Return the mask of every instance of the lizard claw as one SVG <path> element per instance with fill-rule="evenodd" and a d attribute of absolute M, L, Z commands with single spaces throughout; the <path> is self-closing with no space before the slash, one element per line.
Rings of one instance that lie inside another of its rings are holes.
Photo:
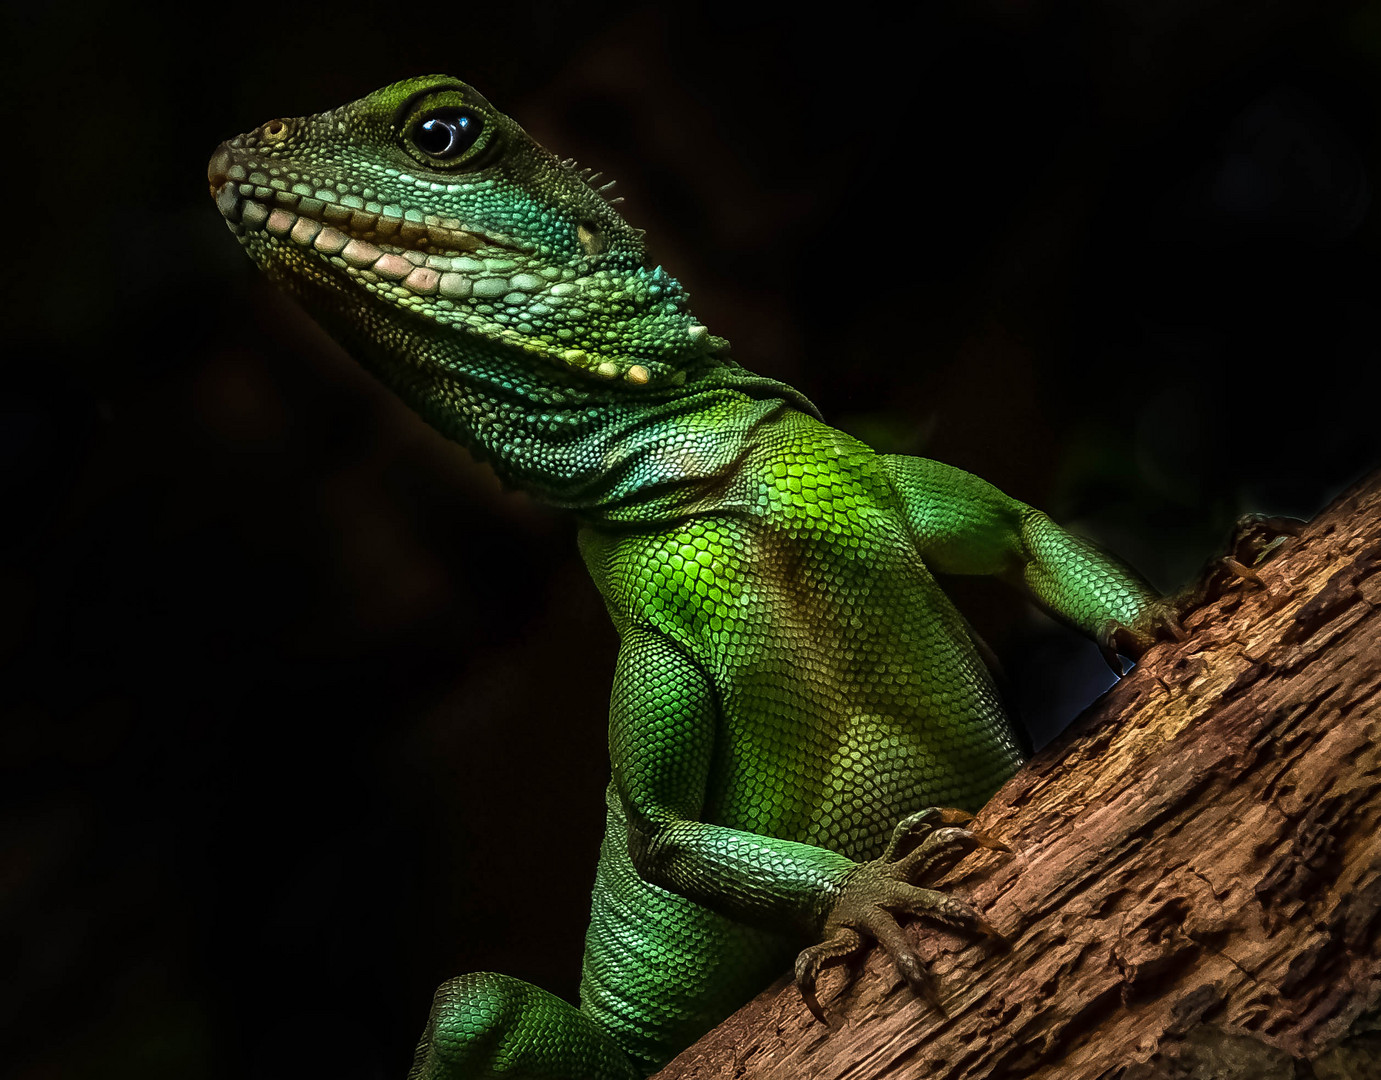
<path fill-rule="evenodd" d="M 911 841 L 920 841 L 938 825 L 964 825 L 973 820 L 974 816 L 966 811 L 954 808 L 930 807 L 911 814 L 901 820 L 895 827 L 890 841 L 881 858 L 885 862 L 891 862 L 910 849 Z"/>
<path fill-rule="evenodd" d="M 1172 610 L 1166 610 L 1162 617 L 1162 625 L 1170 631 L 1177 641 L 1183 642 L 1190 636 L 1181 623 L 1176 613 Z"/>
<path fill-rule="evenodd" d="M 954 927 L 1006 947 L 1008 940 L 968 903 L 942 892 L 917 886 L 916 880 L 937 873 L 977 846 L 1009 853 L 1009 847 L 983 831 L 961 827 L 973 818 L 964 811 L 933 808 L 910 815 L 897 825 L 884 857 L 857 865 L 847 879 L 826 919 L 822 940 L 799 953 L 795 967 L 795 982 L 805 1004 L 815 1018 L 825 1023 L 825 1015 L 814 990 L 821 970 L 862 953 L 869 938 L 880 943 L 912 991 L 944 1015 L 938 989 L 897 919 L 898 915 L 921 917 Z"/>
<path fill-rule="evenodd" d="M 1229 554 L 1222 559 L 1223 566 L 1232 572 L 1240 579 L 1249 581 L 1262 588 L 1268 588 L 1265 582 L 1256 571 Z"/>
<path fill-rule="evenodd" d="M 827 967 L 842 963 L 858 954 L 865 944 L 862 935 L 850 927 L 840 926 L 829 939 L 802 950 L 795 963 L 794 976 L 797 989 L 810 1012 L 819 1022 L 827 1024 L 827 1019 L 816 994 L 816 984 L 819 973 Z"/>
<path fill-rule="evenodd" d="M 1255 568 L 1268 560 L 1287 539 L 1301 535 L 1306 523 L 1298 519 L 1250 514 L 1238 518 L 1225 553 L 1209 571 L 1220 568 L 1228 571 L 1241 580 L 1249 581 L 1263 588 L 1270 589 Z"/>
<path fill-rule="evenodd" d="M 1197 581 L 1185 591 L 1197 602 L 1204 602 L 1221 594 L 1238 581 L 1246 581 L 1269 591 L 1269 587 L 1256 568 L 1268 560 L 1284 542 L 1301 534 L 1306 523 L 1297 519 L 1250 514 L 1238 518 L 1223 554 L 1207 563 Z"/>
<path fill-rule="evenodd" d="M 1301 534 L 1305 523 L 1294 519 L 1247 515 L 1238 519 L 1224 553 L 1209 561 L 1194 582 L 1170 596 L 1159 597 L 1148 604 L 1129 626 L 1111 618 L 1102 624 L 1096 636 L 1102 654 L 1114 672 L 1120 676 L 1123 670 L 1118 653 L 1137 658 L 1156 642 L 1169 636 L 1180 642 L 1189 638 L 1180 621 L 1180 615 L 1223 594 L 1237 582 L 1245 581 L 1262 588 L 1269 588 L 1257 569 L 1287 538 Z"/>
<path fill-rule="evenodd" d="M 1100 632 L 1098 642 L 1100 653 L 1105 661 L 1116 676 L 1120 679 L 1124 673 L 1122 660 L 1114 643 L 1114 629 L 1116 624 L 1109 620 Z"/>
<path fill-rule="evenodd" d="M 974 929 L 984 937 L 1004 949 L 1010 948 L 1012 942 L 986 920 L 979 916 L 974 923 Z"/>
<path fill-rule="evenodd" d="M 1013 854 L 1013 849 L 986 831 L 975 829 L 968 829 L 969 833 L 979 847 L 1007 854 Z"/>
<path fill-rule="evenodd" d="M 1123 674 L 1122 663 L 1119 654 L 1138 659 L 1153 645 L 1162 640 L 1173 639 L 1182 643 L 1190 637 L 1180 622 L 1180 614 L 1186 607 L 1183 596 L 1177 594 L 1173 596 L 1158 597 L 1149 603 L 1129 625 L 1114 619 L 1105 620 L 1098 631 L 1097 642 L 1104 658 L 1119 677 Z"/>

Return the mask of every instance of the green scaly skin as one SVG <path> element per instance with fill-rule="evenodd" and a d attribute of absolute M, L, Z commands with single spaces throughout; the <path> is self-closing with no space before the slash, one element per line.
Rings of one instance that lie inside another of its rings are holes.
<path fill-rule="evenodd" d="M 988 926 L 963 902 L 915 883 L 986 838 L 955 826 L 964 816 L 927 807 L 978 808 L 1021 763 L 1017 740 L 964 621 L 935 583 L 931 572 L 1003 575 L 1106 648 L 1140 649 L 1173 623 L 1173 609 L 1128 568 L 977 478 L 933 461 L 880 454 L 823 422 L 795 389 L 743 370 L 691 315 L 683 289 L 660 268 L 648 269 L 642 240 L 582 174 L 544 150 L 471 88 L 449 77 L 401 82 L 329 113 L 268 123 L 219 147 L 207 172 L 218 207 L 253 260 L 429 422 L 491 463 L 506 482 L 579 515 L 581 550 L 622 638 L 610 709 L 608 823 L 593 901 L 578 1009 L 535 987 L 495 974 L 461 976 L 440 987 L 410 1078 L 633 1078 L 654 1070 L 796 961 L 798 980 L 813 1011 L 815 973 L 878 939 L 919 994 L 937 995 L 895 918 L 915 914 L 983 934 Z"/>

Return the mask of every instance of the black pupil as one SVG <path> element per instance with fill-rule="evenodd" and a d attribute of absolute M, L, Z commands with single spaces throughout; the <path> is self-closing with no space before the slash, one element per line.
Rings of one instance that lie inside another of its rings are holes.
<path fill-rule="evenodd" d="M 430 156 L 443 159 L 457 156 L 473 145 L 479 134 L 481 126 L 479 119 L 467 112 L 456 110 L 433 115 L 418 125 L 414 137 L 417 147 Z"/>

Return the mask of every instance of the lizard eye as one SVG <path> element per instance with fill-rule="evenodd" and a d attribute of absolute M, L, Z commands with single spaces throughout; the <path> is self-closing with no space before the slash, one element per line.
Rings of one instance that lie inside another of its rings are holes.
<path fill-rule="evenodd" d="M 465 109 L 445 109 L 432 114 L 416 125 L 411 134 L 412 141 L 419 150 L 433 158 L 445 160 L 457 157 L 473 146 L 482 131 L 483 125 L 479 117 Z"/>

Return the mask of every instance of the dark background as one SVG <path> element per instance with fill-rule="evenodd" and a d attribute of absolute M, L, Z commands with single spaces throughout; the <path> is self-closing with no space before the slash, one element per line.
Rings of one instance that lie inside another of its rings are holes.
<path fill-rule="evenodd" d="M 616 641 L 575 551 L 572 523 L 510 493 L 391 399 L 255 274 L 208 199 L 203 167 L 217 141 L 274 117 L 328 109 L 406 75 L 445 71 L 472 82 L 545 144 L 619 179 L 627 213 L 743 363 L 799 386 L 838 424 L 886 450 L 924 453 L 974 471 L 1118 551 L 1166 589 L 1188 578 L 1243 510 L 1309 515 L 1381 457 L 1377 426 L 1381 18 L 1377 3 L 1097 0 L 1077 5 L 987 0 L 892 13 L 860 4 L 797 10 L 614 3 L 202 5 L 167 20 L 66 5 L 7 14 L 4 455 L 0 775 L 0 1069 L 25 1078 L 402 1077 L 435 983 L 460 971 L 497 968 L 573 995 L 607 777 L 603 724 Z M 954 589 L 1005 662 L 1014 700 L 1043 739 L 1110 680 L 1095 650 L 983 582 Z"/>

